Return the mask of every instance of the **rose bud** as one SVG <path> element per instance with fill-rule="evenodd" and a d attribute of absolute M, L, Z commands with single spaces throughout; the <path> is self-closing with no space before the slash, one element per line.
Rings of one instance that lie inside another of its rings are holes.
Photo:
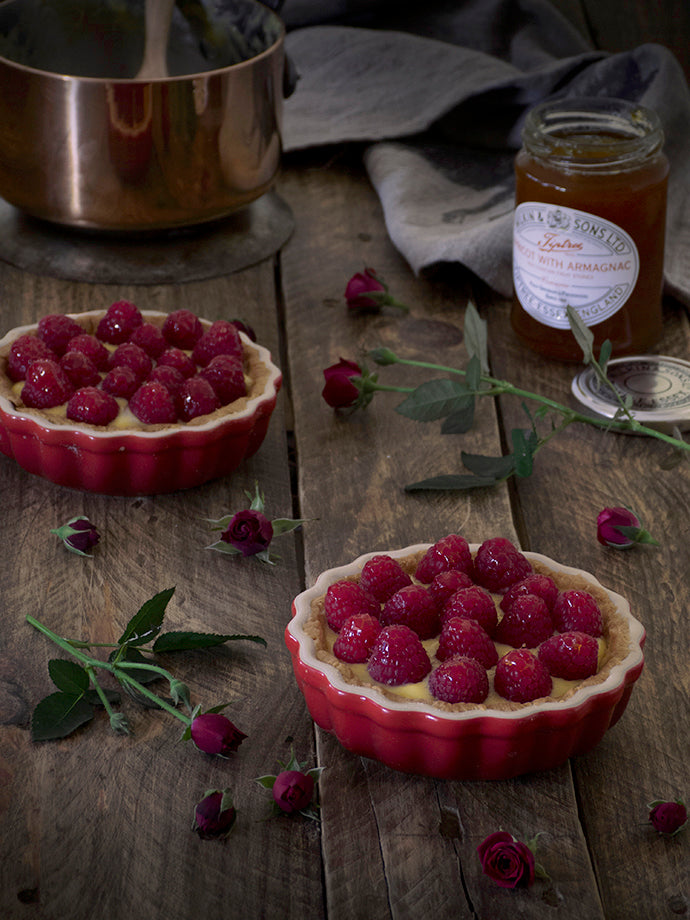
<path fill-rule="evenodd" d="M 619 549 L 629 548 L 637 543 L 642 543 L 658 545 L 657 541 L 643 528 L 639 519 L 630 508 L 618 506 L 604 509 L 597 515 L 597 539 L 603 545 Z"/>
<path fill-rule="evenodd" d="M 251 556 L 266 550 L 270 544 L 273 537 L 273 525 L 263 513 L 257 510 L 249 509 L 235 513 L 227 528 L 221 536 L 221 540 L 231 545 L 244 556 Z"/>
<path fill-rule="evenodd" d="M 68 550 L 76 554 L 84 556 L 92 555 L 86 551 L 92 548 L 99 542 L 100 536 L 96 527 L 87 518 L 73 518 L 60 528 L 52 529 L 50 532 L 58 536 Z"/>
<path fill-rule="evenodd" d="M 664 802 L 662 801 L 656 801 L 650 804 L 649 821 L 658 833 L 671 836 L 680 831 L 687 822 L 688 815 L 685 805 L 681 800 Z"/>
<path fill-rule="evenodd" d="M 236 819 L 236 811 L 234 807 L 228 789 L 222 791 L 218 790 L 211 790 L 207 791 L 204 798 L 196 805 L 192 829 L 196 831 L 201 839 L 221 839 L 227 837 Z"/>
<path fill-rule="evenodd" d="M 236 751 L 241 743 L 247 736 L 242 732 L 226 717 L 219 713 L 206 713 L 197 716 L 193 719 L 190 729 L 193 742 L 201 751 L 210 754 L 225 756 Z"/>
<path fill-rule="evenodd" d="M 384 305 L 392 305 L 407 312 L 407 307 L 394 299 L 389 293 L 388 287 L 381 277 L 372 268 L 365 268 L 364 272 L 355 274 L 349 281 L 346 287 L 345 294 L 348 309 L 354 311 L 378 311 Z"/>
<path fill-rule="evenodd" d="M 535 856 L 531 849 L 525 844 L 506 832 L 495 832 L 486 838 L 477 849 L 484 873 L 501 887 L 508 888 L 526 887 L 533 884 L 535 877 Z"/>
<path fill-rule="evenodd" d="M 322 391 L 322 396 L 329 406 L 336 409 L 353 408 L 360 396 L 360 389 L 352 382 L 353 378 L 362 378 L 362 370 L 355 362 L 341 358 L 339 362 L 324 369 L 325 386 Z"/>
<path fill-rule="evenodd" d="M 272 794 L 277 805 L 283 812 L 291 813 L 305 809 L 310 803 L 313 795 L 315 783 L 313 777 L 298 770 L 288 770 L 278 774 L 273 785 Z"/>

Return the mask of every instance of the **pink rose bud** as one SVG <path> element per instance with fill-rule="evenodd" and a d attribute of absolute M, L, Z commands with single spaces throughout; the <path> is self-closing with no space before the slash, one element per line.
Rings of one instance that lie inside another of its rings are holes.
<path fill-rule="evenodd" d="M 687 822 L 688 815 L 685 805 L 681 800 L 664 802 L 662 801 L 657 801 L 650 804 L 649 821 L 658 833 L 670 836 L 676 834 Z"/>
<path fill-rule="evenodd" d="M 191 724 L 191 736 L 194 743 L 201 751 L 210 754 L 225 756 L 236 751 L 241 743 L 247 736 L 242 732 L 226 717 L 219 713 L 205 713 L 194 718 Z"/>
<path fill-rule="evenodd" d="M 365 268 L 364 272 L 355 274 L 349 281 L 346 287 L 345 294 L 348 309 L 352 311 L 360 311 L 377 312 L 383 305 L 389 305 L 407 311 L 408 307 L 398 301 L 390 295 L 388 286 L 382 278 L 371 268 Z"/>
<path fill-rule="evenodd" d="M 228 790 L 210 790 L 200 802 L 196 805 L 192 829 L 196 831 L 200 838 L 205 840 L 223 838 L 227 837 L 236 819 L 236 811 L 232 803 Z"/>
<path fill-rule="evenodd" d="M 85 556 L 90 555 L 87 551 L 91 549 L 99 542 L 100 536 L 96 527 L 86 518 L 73 518 L 60 528 L 52 529 L 50 532 L 58 536 L 69 551 Z"/>
<path fill-rule="evenodd" d="M 264 514 L 257 510 L 248 509 L 236 513 L 221 536 L 221 540 L 229 544 L 239 551 L 244 556 L 251 556 L 266 550 L 271 542 L 273 535 L 273 527 L 271 522 L 266 518 Z"/>
<path fill-rule="evenodd" d="M 324 370 L 325 385 L 321 395 L 330 407 L 337 409 L 351 408 L 356 403 L 360 395 L 360 389 L 352 382 L 353 378 L 362 378 L 362 370 L 355 362 L 341 358 L 337 364 L 332 365 Z"/>
<path fill-rule="evenodd" d="M 290 813 L 304 809 L 310 804 L 313 795 L 315 783 L 313 778 L 309 775 L 296 770 L 288 770 L 278 774 L 272 789 L 273 798 L 282 811 Z"/>
<path fill-rule="evenodd" d="M 629 548 L 637 543 L 645 543 L 658 545 L 656 540 L 643 528 L 639 519 L 632 510 L 626 507 L 618 506 L 602 509 L 597 518 L 597 539 L 601 544 L 618 549 L 624 549 Z"/>
<path fill-rule="evenodd" d="M 526 887 L 533 884 L 535 877 L 535 856 L 531 849 L 525 844 L 506 832 L 495 832 L 487 837 L 477 848 L 483 872 L 501 887 L 508 888 Z"/>

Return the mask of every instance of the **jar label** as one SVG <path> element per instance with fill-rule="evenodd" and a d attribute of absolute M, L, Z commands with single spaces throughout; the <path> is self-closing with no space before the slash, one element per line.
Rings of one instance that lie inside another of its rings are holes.
<path fill-rule="evenodd" d="M 559 329 L 570 329 L 565 307 L 571 306 L 588 326 L 594 326 L 615 314 L 625 303 L 634 289 L 639 270 L 639 254 L 634 241 L 621 227 L 595 215 L 571 208 L 536 202 L 522 202 L 515 209 L 513 241 L 513 277 L 516 294 L 524 310 L 542 324 Z"/>

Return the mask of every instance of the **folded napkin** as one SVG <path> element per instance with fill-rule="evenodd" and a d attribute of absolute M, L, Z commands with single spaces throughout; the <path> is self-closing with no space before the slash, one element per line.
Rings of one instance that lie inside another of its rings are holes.
<path fill-rule="evenodd" d="M 665 149 L 671 163 L 665 271 L 667 290 L 690 305 L 690 93 L 682 68 L 670 50 L 650 42 L 626 53 L 612 54 L 592 49 L 578 32 L 545 0 L 431 0 L 413 7 L 374 0 L 365 3 L 354 0 L 287 0 L 282 13 L 288 27 L 286 49 L 299 76 L 295 92 L 285 103 L 284 146 L 287 151 L 343 142 L 365 142 L 364 163 L 381 201 L 389 236 L 416 273 L 439 262 L 461 262 L 501 295 L 510 296 L 512 285 L 513 162 L 526 112 L 539 101 L 554 97 L 613 96 L 638 102 L 658 112 L 666 134 Z"/>

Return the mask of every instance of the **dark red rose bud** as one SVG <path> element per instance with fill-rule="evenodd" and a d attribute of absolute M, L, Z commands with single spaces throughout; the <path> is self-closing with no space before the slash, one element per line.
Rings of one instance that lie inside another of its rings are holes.
<path fill-rule="evenodd" d="M 630 508 L 617 506 L 603 509 L 597 516 L 597 540 L 603 545 L 619 549 L 629 548 L 638 543 L 642 543 L 658 545 L 656 540 L 643 528 L 639 519 Z"/>
<path fill-rule="evenodd" d="M 232 803 L 228 790 L 210 790 L 196 806 L 192 829 L 196 831 L 201 839 L 221 839 L 227 837 L 236 819 L 236 811 Z"/>
<path fill-rule="evenodd" d="M 266 550 L 270 544 L 273 537 L 273 526 L 263 513 L 257 510 L 248 509 L 236 513 L 231 520 L 227 528 L 221 536 L 221 540 L 231 545 L 244 556 L 251 556 Z"/>
<path fill-rule="evenodd" d="M 658 833 L 670 836 L 676 834 L 687 822 L 688 817 L 687 810 L 683 802 L 679 800 L 666 802 L 657 801 L 650 804 L 649 821 Z"/>
<path fill-rule="evenodd" d="M 277 805 L 283 812 L 292 813 L 307 808 L 311 801 L 315 787 L 314 779 L 309 775 L 296 770 L 288 770 L 278 774 L 272 789 L 272 795 Z"/>
<path fill-rule="evenodd" d="M 362 370 L 355 362 L 341 358 L 339 362 L 324 369 L 325 386 L 322 391 L 322 396 L 329 406 L 336 409 L 348 408 L 354 406 L 360 395 L 360 389 L 352 382 L 353 378 L 362 378 Z"/>
<path fill-rule="evenodd" d="M 525 844 L 506 832 L 495 832 L 487 837 L 477 848 L 483 872 L 501 887 L 508 888 L 527 887 L 533 884 L 535 877 L 535 856 L 531 849 Z"/>
<path fill-rule="evenodd" d="M 194 718 L 191 724 L 191 736 L 194 743 L 201 751 L 210 754 L 225 756 L 236 751 L 241 743 L 247 736 L 242 732 L 226 717 L 219 713 L 205 713 Z"/>
<path fill-rule="evenodd" d="M 73 518 L 60 528 L 51 529 L 51 532 L 60 538 L 67 549 L 79 555 L 90 555 L 88 551 L 94 547 L 100 540 L 100 536 L 96 527 L 87 518 Z"/>
<path fill-rule="evenodd" d="M 357 273 L 350 278 L 346 287 L 345 294 L 348 310 L 355 311 L 378 312 L 382 306 L 387 305 L 393 306 L 407 312 L 408 307 L 395 299 L 389 292 L 388 284 L 371 268 L 365 268 L 364 273 Z"/>

